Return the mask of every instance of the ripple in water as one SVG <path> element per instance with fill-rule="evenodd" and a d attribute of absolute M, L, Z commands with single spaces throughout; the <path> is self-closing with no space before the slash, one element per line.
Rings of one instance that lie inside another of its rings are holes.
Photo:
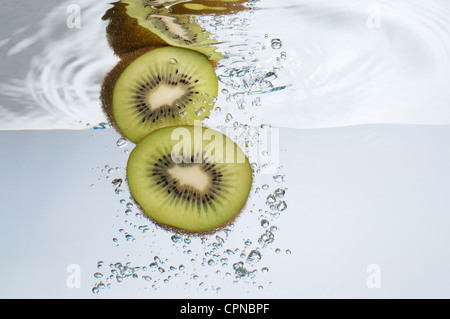
<path fill-rule="evenodd" d="M 219 79 L 229 92 L 218 105 L 225 113 L 232 113 L 238 122 L 245 122 L 233 112 L 233 106 L 251 112 L 248 108 L 259 104 L 256 121 L 269 122 L 278 127 L 311 128 L 373 123 L 429 124 L 450 124 L 450 94 L 447 89 L 450 71 L 449 57 L 450 53 L 450 5 L 443 1 L 430 2 L 423 0 L 362 2 L 322 0 L 318 1 L 294 0 L 279 1 L 267 0 L 254 2 L 255 10 L 225 17 L 200 17 L 199 22 L 216 35 L 226 58 L 218 69 Z M 9 30 L 0 40 L 0 52 L 4 61 L 0 83 L 0 129 L 81 129 L 95 126 L 106 121 L 98 102 L 99 84 L 103 76 L 116 62 L 105 40 L 105 24 L 100 18 L 109 6 L 107 2 L 80 1 L 81 27 L 71 29 L 67 25 L 69 3 L 59 4 L 49 12 L 38 5 L 33 9 L 36 13 L 29 17 L 28 25 L 37 27 L 32 29 L 23 24 L 22 17 L 11 19 Z M 13 6 L 0 5 L 3 11 L 13 17 L 17 14 Z M 267 92 L 275 93 L 264 99 L 264 106 L 259 99 Z"/>

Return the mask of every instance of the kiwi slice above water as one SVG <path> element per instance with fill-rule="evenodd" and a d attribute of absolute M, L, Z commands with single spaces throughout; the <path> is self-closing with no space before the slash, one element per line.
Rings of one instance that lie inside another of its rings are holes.
<path fill-rule="evenodd" d="M 138 0 L 121 0 L 123 1 L 113 3 L 113 7 L 106 11 L 102 19 L 110 21 L 106 29 L 108 41 L 114 52 L 120 57 L 137 49 L 151 45 L 167 45 L 188 48 L 199 52 L 205 55 L 208 59 L 216 61 L 222 60 L 223 56 L 214 45 L 217 41 L 211 37 L 211 33 L 205 31 L 196 21 L 195 17 L 187 15 L 179 15 L 171 13 L 169 9 L 163 6 L 160 1 Z"/>
<path fill-rule="evenodd" d="M 151 220 L 164 227 L 172 230 L 191 233 L 211 233 L 233 222 L 246 203 L 252 184 L 252 170 L 247 158 L 240 148 L 232 141 L 220 132 L 199 126 L 176 126 L 159 129 L 150 134 L 135 147 L 129 158 L 127 166 L 127 180 L 131 194 L 136 202 Z"/>
<path fill-rule="evenodd" d="M 242 11 L 246 10 L 249 8 L 237 2 L 221 1 L 211 1 L 193 0 L 195 1 L 182 2 L 174 4 L 170 6 L 170 11 L 175 14 L 198 15 L 216 15 L 233 14 Z"/>
<path fill-rule="evenodd" d="M 104 80 L 101 91 L 101 98 L 103 105 L 103 109 L 113 127 L 132 142 L 137 143 L 154 130 L 168 126 L 188 124 L 195 124 L 196 119 L 200 121 L 209 115 L 218 92 L 218 81 L 214 69 L 209 61 L 200 53 L 187 49 L 167 46 L 150 50 L 144 49 L 136 51 L 125 57 L 107 75 Z"/>

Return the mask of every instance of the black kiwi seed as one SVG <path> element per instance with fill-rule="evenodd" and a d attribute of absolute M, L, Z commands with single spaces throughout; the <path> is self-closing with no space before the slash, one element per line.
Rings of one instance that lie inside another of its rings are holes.
<path fill-rule="evenodd" d="M 177 69 L 174 76 L 172 73 L 166 76 L 157 75 L 156 79 L 151 78 L 137 85 L 135 97 L 135 106 L 140 114 L 144 115 L 141 120 L 143 124 L 147 121 L 152 121 L 153 123 L 157 120 L 162 119 L 165 117 L 170 117 L 174 118 L 182 108 L 186 107 L 187 102 L 192 102 L 191 95 L 194 94 L 198 94 L 198 92 L 192 92 L 193 87 L 190 82 L 184 79 L 188 76 L 185 74 L 178 75 L 178 69 Z M 151 110 L 151 107 L 146 100 L 146 94 L 156 86 L 161 83 L 173 86 L 182 85 L 186 92 L 182 97 L 178 99 L 171 105 L 165 105 L 155 110 Z M 199 82 L 196 79 L 194 83 Z"/>
<path fill-rule="evenodd" d="M 200 163 L 195 163 L 194 160 L 199 154 L 185 159 L 190 159 L 190 162 L 183 161 L 179 164 L 175 164 L 172 159 L 170 154 L 164 155 L 153 165 L 151 172 L 151 176 L 157 179 L 156 184 L 161 186 L 168 191 L 166 192 L 175 199 L 192 201 L 197 205 L 206 205 L 213 206 L 215 197 L 222 188 L 222 178 L 223 176 L 216 164 L 204 161 Z M 176 165 L 183 167 L 187 167 L 195 165 L 200 165 L 201 170 L 210 174 L 212 182 L 207 191 L 201 192 L 190 186 L 178 185 L 177 180 L 172 177 L 167 171 Z"/>

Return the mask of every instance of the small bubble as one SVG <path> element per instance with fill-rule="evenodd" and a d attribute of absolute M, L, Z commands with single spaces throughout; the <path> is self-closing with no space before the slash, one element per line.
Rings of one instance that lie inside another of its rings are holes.
<path fill-rule="evenodd" d="M 282 53 L 281 51 L 280 58 L 284 60 L 285 58 L 286 60 L 287 56 L 286 52 L 283 51 Z"/>
<path fill-rule="evenodd" d="M 276 202 L 276 201 L 275 197 L 271 194 L 267 196 L 266 200 L 266 204 L 272 204 Z"/>
<path fill-rule="evenodd" d="M 229 112 L 228 114 L 227 112 L 225 121 L 226 123 L 230 122 L 233 118 L 233 117 Z"/>
<path fill-rule="evenodd" d="M 234 255 L 235 254 L 234 251 L 233 251 L 229 249 L 228 249 L 224 252 L 228 255 Z"/>
<path fill-rule="evenodd" d="M 278 183 L 284 182 L 285 178 L 283 175 L 276 175 L 274 176 L 273 177 L 274 181 Z"/>
<path fill-rule="evenodd" d="M 246 261 L 251 263 L 255 262 L 259 262 L 260 261 L 262 257 L 261 253 L 257 250 L 252 250 L 247 257 L 247 259 Z"/>
<path fill-rule="evenodd" d="M 173 65 L 177 65 L 178 61 L 174 58 L 171 58 L 169 61 L 169 63 Z"/>
<path fill-rule="evenodd" d="M 271 128 L 271 124 L 261 124 L 260 126 L 262 129 L 267 130 Z"/>
<path fill-rule="evenodd" d="M 276 198 L 284 198 L 285 194 L 285 190 L 281 188 L 279 188 L 275 190 L 274 194 Z"/>
<path fill-rule="evenodd" d="M 177 235 L 173 235 L 171 238 L 172 242 L 177 243 L 179 243 L 183 241 L 181 236 Z"/>
<path fill-rule="evenodd" d="M 276 38 L 277 39 L 272 39 L 271 42 L 271 47 L 274 49 L 280 49 L 282 47 L 282 43 L 280 39 Z"/>
<path fill-rule="evenodd" d="M 269 225 L 269 221 L 265 219 L 262 219 L 261 221 L 261 225 L 263 228 L 267 228 Z"/>
<path fill-rule="evenodd" d="M 98 272 L 94 274 L 94 277 L 97 278 L 102 278 L 103 276 L 103 274 Z"/>
<path fill-rule="evenodd" d="M 266 273 L 270 270 L 269 269 L 268 267 L 264 267 L 261 269 L 262 273 Z"/>
<path fill-rule="evenodd" d="M 122 184 L 123 180 L 121 178 L 117 178 L 115 179 L 110 183 L 115 187 L 120 187 Z"/>
<path fill-rule="evenodd" d="M 262 187 L 263 190 L 267 190 L 269 187 L 269 185 L 267 184 L 263 184 Z"/>
<path fill-rule="evenodd" d="M 117 140 L 116 145 L 119 148 L 121 148 L 127 145 L 128 143 L 126 139 L 125 138 L 121 138 Z"/>
<path fill-rule="evenodd" d="M 273 80 L 277 79 L 277 77 L 276 73 L 271 71 L 271 72 L 266 73 L 263 79 L 266 82 L 275 81 Z"/>
<path fill-rule="evenodd" d="M 292 253 L 290 249 L 288 249 L 285 251 L 287 255 L 291 255 L 291 253 Z"/>
<path fill-rule="evenodd" d="M 287 207 L 287 205 L 285 201 L 280 201 L 282 202 L 279 202 L 277 206 L 277 210 L 281 212 L 282 211 L 284 211 Z"/>
<path fill-rule="evenodd" d="M 252 105 L 255 106 L 261 106 L 261 99 L 260 97 L 256 97 L 252 102 Z"/>

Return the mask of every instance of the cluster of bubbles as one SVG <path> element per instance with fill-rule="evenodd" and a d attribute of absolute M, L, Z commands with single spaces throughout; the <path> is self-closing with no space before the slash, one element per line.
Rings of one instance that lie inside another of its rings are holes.
<path fill-rule="evenodd" d="M 250 197 L 250 208 L 242 213 L 251 218 L 251 223 L 243 230 L 239 230 L 239 218 L 235 225 L 231 225 L 212 235 L 196 236 L 168 232 L 148 220 L 126 191 L 124 177 L 124 168 L 106 165 L 100 170 L 103 179 L 110 183 L 119 202 L 121 208 L 117 217 L 120 221 L 116 234 L 112 239 L 114 247 L 124 249 L 128 252 L 131 245 L 144 246 L 138 250 L 147 250 L 147 245 L 151 245 L 153 254 L 149 254 L 147 263 L 136 264 L 132 261 L 111 261 L 106 264 L 104 260 L 98 261 L 97 270 L 93 275 L 95 282 L 92 288 L 93 294 L 98 294 L 103 290 L 125 281 L 133 279 L 142 281 L 145 286 L 157 291 L 162 285 L 174 285 L 188 289 L 196 288 L 217 293 L 223 292 L 221 283 L 226 286 L 227 282 L 254 287 L 259 290 L 272 283 L 269 272 L 270 266 L 264 263 L 264 256 L 284 252 L 290 254 L 290 250 L 275 246 L 275 239 L 278 231 L 277 220 L 287 208 L 286 198 L 285 175 L 276 174 L 259 186 L 255 187 Z"/>

